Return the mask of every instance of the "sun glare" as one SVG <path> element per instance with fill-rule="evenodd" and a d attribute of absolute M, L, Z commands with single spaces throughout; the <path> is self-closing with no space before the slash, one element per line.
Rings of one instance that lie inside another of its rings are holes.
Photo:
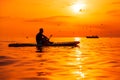
<path fill-rule="evenodd" d="M 75 37 L 74 40 L 76 41 L 80 41 L 81 38 L 77 37 Z"/>
<path fill-rule="evenodd" d="M 84 9 L 85 11 L 86 4 L 80 3 L 82 4 L 79 3 L 75 3 L 77 4 L 73 4 L 71 7 L 74 13 L 79 13 L 83 11 Z"/>

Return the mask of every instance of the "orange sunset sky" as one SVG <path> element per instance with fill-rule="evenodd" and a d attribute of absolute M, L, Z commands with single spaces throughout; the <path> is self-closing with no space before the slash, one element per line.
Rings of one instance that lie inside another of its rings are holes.
<path fill-rule="evenodd" d="M 27 36 L 34 37 L 39 30 L 40 26 L 44 28 L 44 35 L 45 33 L 48 37 L 51 34 L 53 34 L 53 36 L 62 36 L 60 37 L 69 36 L 78 36 L 83 37 L 87 35 L 98 35 L 102 37 L 116 37 L 120 36 L 120 1 L 118 0 L 0 0 L 0 36 L 5 37 L 11 37 L 20 36 L 24 37 Z"/>

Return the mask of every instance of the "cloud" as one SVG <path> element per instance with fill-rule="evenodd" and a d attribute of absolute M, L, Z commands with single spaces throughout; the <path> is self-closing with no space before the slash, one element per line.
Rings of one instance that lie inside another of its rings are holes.
<path fill-rule="evenodd" d="M 115 9 L 117 10 L 111 10 L 107 12 L 108 15 L 115 16 L 120 16 L 120 9 Z"/>
<path fill-rule="evenodd" d="M 119 5 L 120 3 L 120 1 L 116 2 L 112 2 L 113 5 Z"/>
<path fill-rule="evenodd" d="M 73 22 L 74 24 L 73 19 L 76 19 L 74 17 L 70 16 L 52 16 L 50 17 L 44 18 L 42 18 L 30 19 L 24 21 L 30 23 L 28 22 L 32 23 L 30 22 L 37 23 L 47 25 L 53 25 L 51 26 L 56 25 L 58 26 L 59 24 L 59 26 L 66 25 L 71 25 Z"/>
<path fill-rule="evenodd" d="M 0 19 L 10 19 L 12 17 L 6 16 L 0 16 Z"/>
<path fill-rule="evenodd" d="M 109 4 L 111 6 L 111 10 L 107 11 L 107 14 L 113 16 L 120 16 L 120 1 L 115 1 Z"/>
<path fill-rule="evenodd" d="M 73 17 L 71 16 L 52 16 L 50 17 L 45 18 L 41 18 L 33 19 L 25 20 L 25 22 L 39 22 L 44 21 L 49 22 L 57 21 L 61 21 L 65 20 L 63 21 L 68 20 Z"/>

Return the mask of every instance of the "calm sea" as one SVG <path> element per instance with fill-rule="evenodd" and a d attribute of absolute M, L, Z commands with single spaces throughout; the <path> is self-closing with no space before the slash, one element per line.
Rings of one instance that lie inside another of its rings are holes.
<path fill-rule="evenodd" d="M 37 51 L 36 47 L 8 47 L 9 42 L 10 43 L 21 42 L 27 42 L 31 43 L 35 42 L 34 38 L 10 38 L 12 39 L 0 40 L 0 80 L 120 80 L 120 38 L 104 38 L 94 39 L 80 38 L 80 42 L 79 47 L 63 47 L 65 46 L 59 47 L 43 47 L 42 52 L 37 52 Z M 51 41 L 72 41 L 75 39 L 72 37 L 68 37 L 70 38 L 51 38 Z"/>

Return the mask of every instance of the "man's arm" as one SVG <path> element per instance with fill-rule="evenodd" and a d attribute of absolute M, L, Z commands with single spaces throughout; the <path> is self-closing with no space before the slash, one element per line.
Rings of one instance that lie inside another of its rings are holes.
<path fill-rule="evenodd" d="M 47 38 L 44 34 L 43 36 L 44 38 L 48 40 L 50 39 L 48 38 Z"/>

